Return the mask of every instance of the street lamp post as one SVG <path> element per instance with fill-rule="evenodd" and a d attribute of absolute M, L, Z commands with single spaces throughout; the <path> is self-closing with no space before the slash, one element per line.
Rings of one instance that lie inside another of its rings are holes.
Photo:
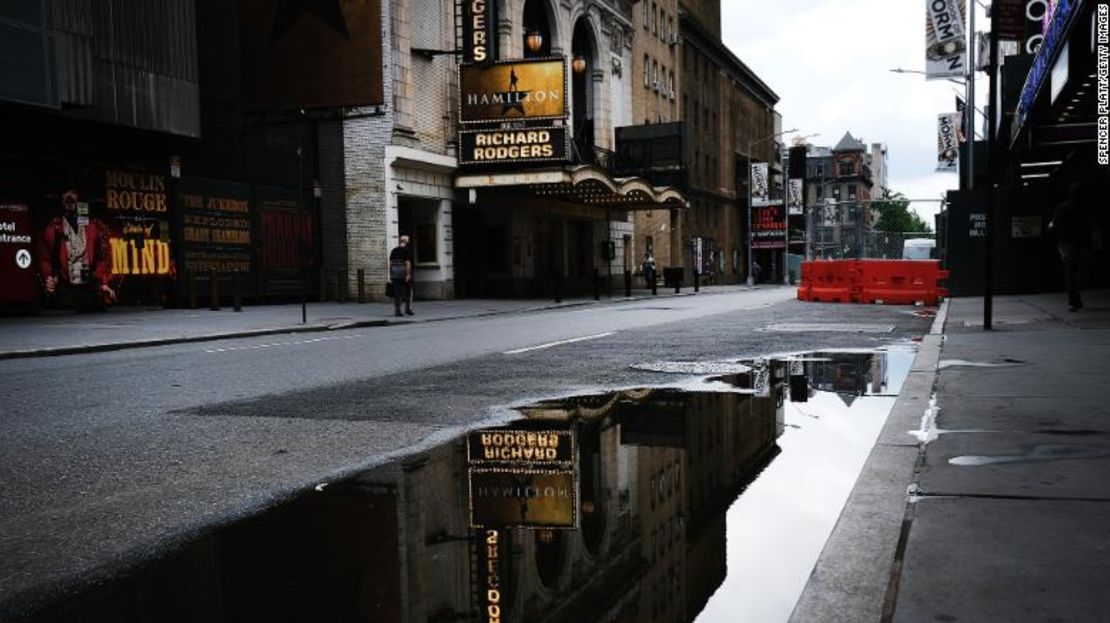
<path fill-rule="evenodd" d="M 753 252 L 752 245 L 753 241 L 752 228 L 753 221 L 752 216 L 753 207 L 752 180 L 752 151 L 755 145 L 771 140 L 788 133 L 797 131 L 797 128 L 792 128 L 757 140 L 749 141 L 747 150 L 748 162 L 747 164 L 749 173 L 748 178 L 748 230 L 747 235 L 748 239 L 747 268 L 747 285 L 751 286 L 754 285 L 754 274 L 752 270 L 753 260 Z"/>

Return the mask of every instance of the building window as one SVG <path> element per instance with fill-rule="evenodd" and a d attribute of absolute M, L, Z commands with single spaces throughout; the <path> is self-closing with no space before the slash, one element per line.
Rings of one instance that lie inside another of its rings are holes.
<path fill-rule="evenodd" d="M 652 3 L 651 27 L 651 31 L 654 35 L 658 33 L 658 9 L 656 3 Z"/>
<path fill-rule="evenodd" d="M 658 92 L 659 70 L 658 61 L 652 60 L 652 74 L 653 86 Z"/>
<path fill-rule="evenodd" d="M 850 200 L 854 200 L 857 198 L 856 185 L 854 184 L 849 184 L 847 187 L 848 197 Z"/>
<path fill-rule="evenodd" d="M 643 4 L 642 17 L 643 23 L 645 30 L 650 29 L 650 5 L 646 0 Z"/>
<path fill-rule="evenodd" d="M 843 161 L 839 163 L 839 175 L 850 175 L 854 174 L 854 167 L 852 161 Z"/>
<path fill-rule="evenodd" d="M 668 33 L 673 36 L 677 33 L 674 26 L 674 17 L 668 17 Z"/>
<path fill-rule="evenodd" d="M 644 87 L 647 88 L 650 86 L 650 58 L 646 53 L 644 56 L 644 62 L 643 77 Z"/>

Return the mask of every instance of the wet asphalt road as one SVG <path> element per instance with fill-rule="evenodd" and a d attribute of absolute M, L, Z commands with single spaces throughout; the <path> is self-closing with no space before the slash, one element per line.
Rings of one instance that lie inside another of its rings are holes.
<path fill-rule="evenodd" d="M 682 382 L 682 377 L 630 369 L 636 362 L 728 359 L 817 348 L 871 347 L 910 339 L 927 332 L 932 318 L 915 315 L 916 308 L 799 303 L 790 288 L 763 289 L 421 324 L 197 343 L 105 353 L 0 362 L 0 393 L 4 398 L 0 443 L 0 612 L 16 612 L 71 582 L 98 576 L 218 525 L 243 517 L 309 486 L 378 465 L 416 446 L 433 444 L 479 422 L 511 415 L 505 407 L 538 399 L 612 388 Z M 777 323 L 807 323 L 819 331 L 772 331 Z M 892 328 L 891 332 L 856 332 L 876 325 Z"/>

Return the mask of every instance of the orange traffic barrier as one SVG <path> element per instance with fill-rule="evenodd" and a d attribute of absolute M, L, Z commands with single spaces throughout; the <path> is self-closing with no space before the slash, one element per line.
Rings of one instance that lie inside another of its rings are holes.
<path fill-rule="evenodd" d="M 940 270 L 938 260 L 817 260 L 802 262 L 802 281 L 798 288 L 798 298 L 805 301 L 874 303 L 887 304 L 917 304 L 936 305 L 939 299 L 948 295 L 948 290 L 939 283 L 948 278 L 948 271 Z"/>

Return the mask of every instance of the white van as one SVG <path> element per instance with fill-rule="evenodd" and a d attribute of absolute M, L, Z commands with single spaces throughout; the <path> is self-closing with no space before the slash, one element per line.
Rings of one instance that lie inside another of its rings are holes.
<path fill-rule="evenodd" d="M 919 260 L 923 260 L 932 259 L 932 254 L 935 247 L 935 240 L 919 238 L 917 239 L 908 239 L 904 241 L 902 259 Z"/>

